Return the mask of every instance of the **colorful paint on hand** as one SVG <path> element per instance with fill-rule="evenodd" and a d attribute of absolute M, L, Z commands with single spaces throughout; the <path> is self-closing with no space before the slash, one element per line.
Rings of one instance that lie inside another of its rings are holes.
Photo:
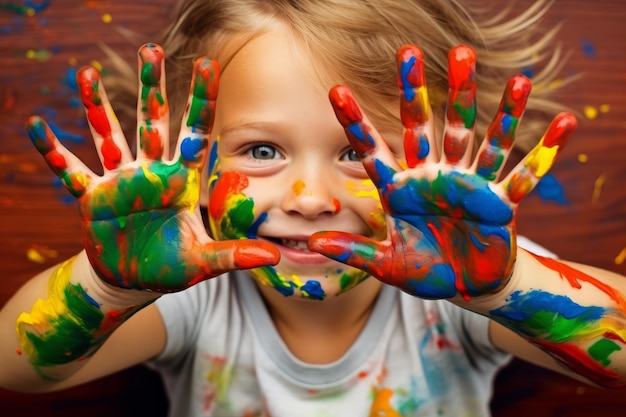
<path fill-rule="evenodd" d="M 404 138 L 404 149 L 408 166 L 412 168 L 424 162 L 426 157 L 430 152 L 430 144 L 429 135 L 425 128 L 430 118 L 430 106 L 427 89 L 425 83 L 423 55 L 420 49 L 412 45 L 405 45 L 398 50 L 396 57 L 398 69 L 397 74 L 397 80 L 400 93 L 401 118 L 403 126 Z M 337 95 L 333 102 L 337 102 Z"/>
<path fill-rule="evenodd" d="M 575 302 L 565 295 L 556 295 L 541 290 L 517 291 L 510 295 L 503 306 L 489 312 L 492 318 L 519 333 L 532 343 L 546 351 L 569 368 L 593 382 L 604 387 L 626 387 L 626 379 L 610 368 L 612 355 L 626 348 L 626 335 L 625 324 L 626 300 L 622 294 L 606 284 L 570 266 L 556 260 L 533 255 L 543 265 L 555 271 L 573 287 L 580 290 L 582 282 L 593 286 L 605 294 L 613 304 L 613 307 L 584 306 Z"/>
<path fill-rule="evenodd" d="M 449 85 L 448 102 L 446 116 L 447 123 L 444 135 L 443 150 L 448 162 L 452 164 L 458 164 L 468 151 L 476 119 L 476 54 L 471 48 L 461 45 L 450 50 L 448 57 L 449 67 L 448 71 Z"/>
<path fill-rule="evenodd" d="M 148 159 L 157 160 L 163 158 L 164 146 L 160 131 L 154 122 L 160 122 L 163 117 L 168 115 L 168 107 L 167 102 L 161 89 L 161 81 L 164 57 L 164 53 L 160 46 L 153 44 L 147 44 L 139 49 L 141 90 L 140 95 L 140 109 L 143 114 L 143 124 L 139 126 L 139 148 Z"/>
<path fill-rule="evenodd" d="M 560 113 L 555 118 L 540 141 L 529 153 L 520 164 L 519 169 L 514 171 L 504 182 L 503 187 L 507 192 L 510 200 L 515 203 L 518 203 L 534 188 L 541 178 L 545 176 L 553 164 L 559 154 L 573 133 L 577 126 L 577 120 L 573 114 L 569 113 Z"/>
<path fill-rule="evenodd" d="M 488 180 L 495 180 L 503 167 L 505 161 L 509 154 L 515 139 L 515 133 L 526 105 L 527 99 L 531 90 L 531 84 L 529 79 L 522 75 L 518 75 L 511 78 L 507 84 L 498 110 L 496 116 L 488 128 L 486 137 L 478 153 L 476 161 L 476 172 Z"/>
<path fill-rule="evenodd" d="M 112 332 L 138 308 L 132 307 L 123 311 L 112 311 L 104 312 L 98 302 L 91 297 L 82 285 L 70 283 L 71 272 L 75 258 L 71 258 L 60 266 L 51 276 L 48 287 L 48 296 L 45 300 L 41 299 L 37 300 L 29 313 L 21 313 L 17 319 L 16 328 L 20 343 L 20 351 L 27 356 L 37 372 L 45 379 L 53 378 L 51 371 L 54 366 L 72 363 L 90 356 L 97 350 Z"/>
<path fill-rule="evenodd" d="M 206 242 L 197 238 L 205 230 L 198 226 L 198 215 L 194 212 L 200 196 L 200 170 L 207 153 L 208 137 L 212 126 L 219 73 L 217 62 L 201 57 L 195 62 L 185 123 L 181 136 L 179 157 L 173 162 L 161 161 L 165 142 L 153 125 L 167 114 L 167 102 L 161 92 L 162 50 L 157 45 L 147 44 L 138 51 L 143 62 L 141 70 L 142 92 L 140 100 L 144 132 L 153 132 L 145 138 L 136 162 L 122 161 L 121 155 L 130 153 L 101 86 L 99 72 L 93 68 L 85 68 L 78 72 L 78 81 L 83 99 L 106 172 L 103 177 L 97 177 L 62 145 L 42 120 L 33 116 L 29 122 L 29 136 L 48 163 L 70 191 L 78 198 L 86 252 L 94 269 L 103 280 L 114 286 L 168 292 L 182 290 L 200 281 L 234 269 L 242 269 L 278 262 L 278 251 L 267 242 Z"/>
<path fill-rule="evenodd" d="M 314 235 L 312 249 L 373 274 L 384 282 L 394 285 L 411 294 L 427 298 L 449 298 L 459 294 L 466 298 L 496 291 L 506 283 L 511 273 L 515 258 L 515 245 L 512 236 L 514 209 L 493 191 L 490 183 L 480 176 L 443 168 L 432 178 L 416 168 L 416 175 L 405 176 L 402 181 L 395 181 L 398 168 L 393 161 L 384 161 L 371 155 L 380 155 L 372 127 L 364 121 L 360 110 L 350 91 L 344 87 L 337 87 L 331 93 L 331 99 L 339 120 L 344 126 L 352 147 L 363 160 L 368 174 L 378 189 L 384 210 L 391 218 L 387 222 L 392 224 L 388 242 L 378 242 L 366 238 L 331 232 Z M 470 71 L 466 71 L 465 76 L 472 76 Z"/>

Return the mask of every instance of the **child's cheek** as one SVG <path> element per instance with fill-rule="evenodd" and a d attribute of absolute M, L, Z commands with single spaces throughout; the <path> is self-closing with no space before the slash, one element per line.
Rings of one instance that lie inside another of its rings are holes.
<path fill-rule="evenodd" d="M 248 178 L 243 174 L 232 170 L 211 175 L 208 208 L 210 229 L 217 240 L 254 238 L 257 227 L 254 222 L 254 202 L 242 192 L 248 185 Z"/>

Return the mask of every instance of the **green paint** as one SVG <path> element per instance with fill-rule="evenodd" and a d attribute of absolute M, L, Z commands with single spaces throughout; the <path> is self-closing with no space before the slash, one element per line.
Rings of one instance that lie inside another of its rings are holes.
<path fill-rule="evenodd" d="M 29 359 L 36 369 L 40 368 L 69 363 L 86 356 L 93 354 L 105 339 L 102 335 L 98 336 L 96 334 L 104 319 L 104 315 L 97 304 L 89 297 L 81 285 L 70 284 L 63 290 L 64 300 L 59 300 L 67 305 L 68 315 L 49 318 L 50 330 L 41 335 L 27 330 L 25 334 L 34 349 Z"/>
<path fill-rule="evenodd" d="M 456 111 L 461 117 L 464 123 L 465 128 L 469 129 L 473 127 L 476 119 L 476 109 L 474 105 L 469 108 L 465 108 L 461 103 L 456 102 L 452 105 Z"/>
<path fill-rule="evenodd" d="M 609 357 L 613 352 L 621 350 L 621 347 L 616 343 L 610 339 L 602 338 L 593 344 L 588 350 L 589 355 L 598 362 L 604 366 L 608 366 L 611 362 Z"/>

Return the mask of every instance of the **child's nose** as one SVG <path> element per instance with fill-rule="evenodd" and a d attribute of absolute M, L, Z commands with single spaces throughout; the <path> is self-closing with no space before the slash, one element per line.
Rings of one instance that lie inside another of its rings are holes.
<path fill-rule="evenodd" d="M 314 219 L 323 215 L 333 215 L 339 212 L 340 208 L 339 200 L 333 195 L 332 188 L 328 183 L 328 179 L 322 178 L 324 173 L 317 173 L 313 178 L 297 179 L 292 183 L 286 193 L 281 205 L 281 207 L 285 212 L 293 214 L 299 214 L 308 219 Z"/>

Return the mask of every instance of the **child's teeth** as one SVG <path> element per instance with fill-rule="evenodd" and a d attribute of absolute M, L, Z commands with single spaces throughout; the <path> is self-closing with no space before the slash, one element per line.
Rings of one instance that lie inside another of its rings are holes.
<path fill-rule="evenodd" d="M 283 239 L 282 242 L 283 246 L 284 246 L 300 250 L 308 250 L 307 242 L 306 241 L 298 240 L 287 239 Z"/>

